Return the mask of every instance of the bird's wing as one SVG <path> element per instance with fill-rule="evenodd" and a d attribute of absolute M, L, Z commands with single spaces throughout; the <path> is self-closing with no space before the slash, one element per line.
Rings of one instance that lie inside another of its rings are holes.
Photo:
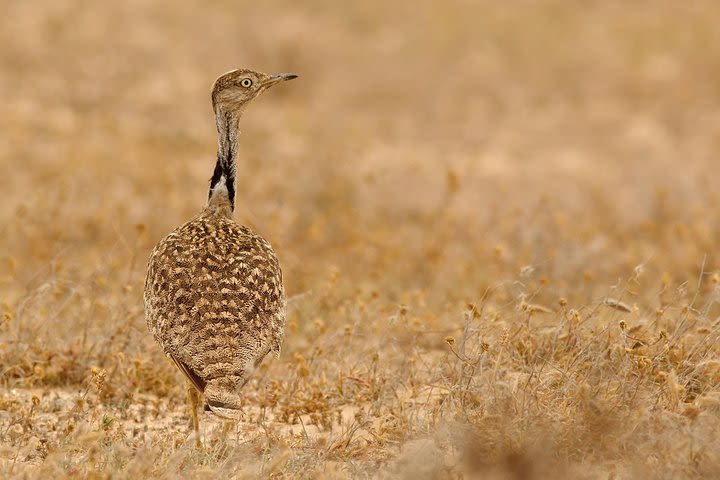
<path fill-rule="evenodd" d="M 170 354 L 170 357 L 179 369 L 185 376 L 197 389 L 201 393 L 205 391 L 206 382 L 202 379 L 187 365 L 177 359 L 174 355 Z"/>

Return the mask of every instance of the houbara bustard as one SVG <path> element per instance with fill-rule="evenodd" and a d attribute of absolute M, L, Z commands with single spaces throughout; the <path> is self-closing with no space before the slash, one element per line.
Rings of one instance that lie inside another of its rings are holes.
<path fill-rule="evenodd" d="M 240 118 L 247 105 L 270 87 L 298 76 L 288 73 L 269 75 L 246 69 L 237 69 L 221 76 L 213 83 L 212 98 L 218 137 L 217 161 L 210 183 L 207 205 L 197 217 L 174 230 L 157 244 L 150 255 L 144 291 L 145 313 L 148 327 L 157 342 L 187 378 L 194 431 L 199 429 L 197 408 L 203 398 L 207 409 L 223 418 L 238 418 L 241 406 L 240 388 L 247 382 L 252 371 L 269 352 L 279 355 L 285 324 L 285 298 L 281 271 L 277 257 L 268 242 L 249 228 L 234 222 L 235 182 Z"/>

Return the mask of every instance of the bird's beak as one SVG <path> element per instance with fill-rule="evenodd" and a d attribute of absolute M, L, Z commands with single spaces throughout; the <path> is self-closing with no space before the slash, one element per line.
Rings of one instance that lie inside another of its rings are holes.
<path fill-rule="evenodd" d="M 298 77 L 298 75 L 291 73 L 283 73 L 277 74 L 272 76 L 265 82 L 264 87 L 269 87 L 281 82 L 294 79 Z"/>

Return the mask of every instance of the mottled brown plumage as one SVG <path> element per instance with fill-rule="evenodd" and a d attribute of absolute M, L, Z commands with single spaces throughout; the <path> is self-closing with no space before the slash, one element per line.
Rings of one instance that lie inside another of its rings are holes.
<path fill-rule="evenodd" d="M 296 77 L 290 73 L 272 76 L 248 70 L 235 70 L 220 77 L 215 83 L 212 94 L 218 132 L 218 158 L 210 185 L 208 204 L 197 217 L 174 230 L 156 245 L 150 256 L 144 294 L 147 325 L 157 342 L 204 398 L 210 410 L 223 417 L 236 417 L 241 405 L 240 388 L 247 382 L 252 371 L 270 351 L 279 355 L 285 319 L 285 301 L 281 270 L 276 256 L 268 242 L 248 228 L 233 221 L 236 161 L 239 119 L 246 105 L 272 85 Z"/>

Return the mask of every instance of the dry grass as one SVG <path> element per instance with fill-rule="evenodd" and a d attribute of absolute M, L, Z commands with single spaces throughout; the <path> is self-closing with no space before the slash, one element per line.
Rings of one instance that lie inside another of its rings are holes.
<path fill-rule="evenodd" d="M 513 3 L 453 0 L 442 2 L 256 2 L 143 1 L 107 2 L 6 1 L 0 31 L 0 159 L 4 173 L 0 179 L 0 476 L 55 478 L 255 478 L 720 478 L 720 262 L 720 159 L 720 35 L 720 4 L 712 1 L 588 2 L 541 0 Z M 199 211 L 212 168 L 215 144 L 208 89 L 216 75 L 236 65 L 299 73 L 302 78 L 262 98 L 245 116 L 237 218 L 252 225 L 276 245 L 293 300 L 282 358 L 264 363 L 247 387 L 246 420 L 236 425 L 204 418 L 204 449 L 193 448 L 180 374 L 167 362 L 145 329 L 141 298 L 145 259 L 158 238 Z"/>

